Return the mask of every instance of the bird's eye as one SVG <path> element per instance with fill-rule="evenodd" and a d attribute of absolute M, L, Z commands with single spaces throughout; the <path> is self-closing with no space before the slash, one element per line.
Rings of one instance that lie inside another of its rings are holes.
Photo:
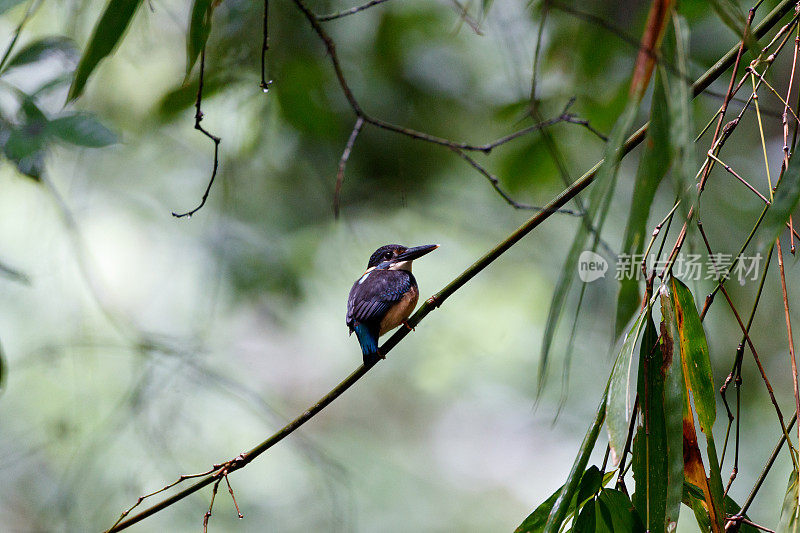
<path fill-rule="evenodd" d="M 388 260 L 389 258 L 390 260 L 393 254 L 392 253 L 392 252 L 385 252 L 384 254 L 384 258 Z"/>

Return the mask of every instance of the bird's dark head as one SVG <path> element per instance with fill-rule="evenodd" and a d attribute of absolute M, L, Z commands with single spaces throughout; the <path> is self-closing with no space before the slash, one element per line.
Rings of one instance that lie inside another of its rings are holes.
<path fill-rule="evenodd" d="M 411 270 L 411 261 L 420 257 L 438 248 L 437 244 L 414 247 L 410 248 L 397 244 L 390 244 L 378 248 L 371 256 L 368 263 L 368 269 L 372 268 L 383 269 L 396 269 Z"/>

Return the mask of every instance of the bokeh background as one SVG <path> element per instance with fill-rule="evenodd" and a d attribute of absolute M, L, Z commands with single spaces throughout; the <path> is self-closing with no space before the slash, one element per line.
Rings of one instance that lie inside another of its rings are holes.
<path fill-rule="evenodd" d="M 81 100 L 65 109 L 91 112 L 120 142 L 97 150 L 58 142 L 48 145 L 40 181 L 25 177 L 7 160 L 0 167 L 0 262 L 12 271 L 0 275 L 0 338 L 5 367 L 0 402 L 0 528 L 4 531 L 96 531 L 109 527 L 138 496 L 251 448 L 321 397 L 360 363 L 360 351 L 343 323 L 347 293 L 374 249 L 384 243 L 441 244 L 441 249 L 414 264 L 423 299 L 432 295 L 531 215 L 506 205 L 485 179 L 449 150 L 365 125 L 347 166 L 338 221 L 332 215 L 337 163 L 355 121 L 318 38 L 291 2 L 271 2 L 268 94 L 258 89 L 262 14 L 260 2 L 227 0 L 217 7 L 208 49 L 204 127 L 222 138 L 219 174 L 207 205 L 191 219 L 174 219 L 170 213 L 194 208 L 203 193 L 212 166 L 212 143 L 192 128 L 197 72 L 183 85 L 189 2 L 154 0 L 140 9 L 120 49 L 99 67 Z M 617 282 L 610 276 L 589 284 L 579 317 L 571 362 L 565 353 L 573 313 L 568 312 L 558 333 L 544 393 L 537 401 L 536 388 L 543 330 L 552 291 L 579 219 L 557 214 L 448 300 L 349 392 L 269 453 L 230 478 L 245 519 L 239 521 L 225 489 L 220 491 L 210 524 L 211 531 L 511 531 L 563 482 L 610 373 Z M 393 0 L 350 17 L 327 23 L 354 92 L 365 109 L 377 117 L 452 139 L 483 144 L 531 123 L 526 114 L 541 6 L 517 0 L 465 4 L 481 34 L 460 16 L 456 1 Z M 554 116 L 575 96 L 573 111 L 607 134 L 624 106 L 636 47 L 649 7 L 644 2 L 574 2 L 618 31 L 553 9 L 544 28 L 537 93 L 544 116 Z M 45 0 L 27 21 L 18 47 L 45 36 L 65 36 L 74 43 L 30 66 L 7 69 L 2 78 L 0 107 L 7 118 L 21 114 L 18 90 L 32 95 L 47 114 L 63 113 L 69 76 L 104 4 L 93 0 Z M 518 201 L 542 205 L 564 187 L 541 134 L 531 134 L 477 157 Z M 742 396 L 742 437 L 739 477 L 730 493 L 741 503 L 780 433 L 764 389 L 747 358 Z M 714 171 L 703 204 L 706 229 L 719 251 L 735 253 L 762 206 L 721 171 Z M 791 385 L 777 275 L 772 272 L 752 335 L 785 411 L 791 412 Z M 691 75 L 697 77 L 738 41 L 702 0 L 680 2 L 691 28 Z M 578 125 L 560 124 L 550 129 L 573 180 L 602 156 L 603 142 Z M 706 323 L 717 382 L 721 384 L 733 361 L 739 329 L 722 300 L 714 305 Z M 136 531 L 199 531 L 210 497 L 209 488 L 136 526 Z M 638 153 L 624 161 L 604 238 L 613 251 L 621 245 Z M 748 122 L 729 143 L 726 162 L 757 180 L 764 166 L 756 126 Z M 776 525 L 790 466 L 783 454 L 749 513 L 759 523 Z M 0 43 L 8 42 L 29 5 L 25 1 L 0 16 Z M 772 114 L 765 123 L 770 157 L 777 166 L 782 145 L 780 119 Z M 697 132 L 722 101 L 706 94 L 694 103 Z M 656 224 L 671 206 L 673 188 L 665 182 L 650 217 Z M 784 53 L 773 70 L 774 86 L 785 87 L 792 59 Z M 754 287 L 730 287 L 733 295 L 748 310 Z M 319 14 L 351 5 L 317 1 L 309 4 Z M 700 281 L 690 286 L 700 302 L 713 285 Z M 793 293 L 798 270 L 790 257 L 786 279 Z M 767 114 L 782 107 L 766 93 L 760 101 Z M 727 74 L 711 90 L 724 94 Z M 725 418 L 720 406 L 717 428 L 723 436 Z M 691 517 L 680 528 L 695 529 Z"/>

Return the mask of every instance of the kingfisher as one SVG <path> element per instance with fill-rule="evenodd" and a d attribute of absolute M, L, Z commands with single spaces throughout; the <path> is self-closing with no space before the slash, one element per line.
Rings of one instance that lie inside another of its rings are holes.
<path fill-rule="evenodd" d="M 438 248 L 438 244 L 426 245 L 409 248 L 398 244 L 389 244 L 379 248 L 370 256 L 366 271 L 354 284 L 350 291 L 348 300 L 346 322 L 351 334 L 355 331 L 361 347 L 365 365 L 372 365 L 385 356 L 378 351 L 378 337 L 402 324 L 411 329 L 406 321 L 417 304 L 419 292 L 416 280 L 412 273 L 412 261 Z"/>

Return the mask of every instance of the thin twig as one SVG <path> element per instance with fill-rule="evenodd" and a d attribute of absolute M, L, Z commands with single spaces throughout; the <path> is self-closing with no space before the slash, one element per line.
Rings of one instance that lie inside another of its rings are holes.
<path fill-rule="evenodd" d="M 267 53 L 269 49 L 268 28 L 269 0 L 264 0 L 263 29 L 263 33 L 261 55 L 261 80 L 259 86 L 262 90 L 265 93 L 269 91 L 269 87 L 273 80 L 267 80 L 267 76 L 266 72 L 267 66 Z"/>
<path fill-rule="evenodd" d="M 219 465 L 214 465 L 212 468 L 204 472 L 196 474 L 181 475 L 177 480 L 163 487 L 162 488 L 141 496 L 137 499 L 136 503 L 121 513 L 120 516 L 110 529 L 113 530 L 125 517 L 145 500 L 163 492 L 164 492 L 189 479 L 206 476 L 211 474 L 219 468 Z"/>
<path fill-rule="evenodd" d="M 788 341 L 788 345 L 792 375 L 793 389 L 795 401 L 796 414 L 800 417 L 800 392 L 798 389 L 797 365 L 794 348 L 793 337 L 786 283 L 784 269 L 782 250 L 779 237 L 775 241 L 777 253 L 781 287 L 784 307 L 786 325 Z M 798 427 L 798 441 L 800 444 L 800 424 Z"/>
<path fill-rule="evenodd" d="M 454 9 L 462 22 L 469 26 L 476 35 L 482 36 L 484 35 L 480 27 L 480 23 L 475 18 L 470 15 L 467 6 L 463 5 L 459 0 L 450 0 Z"/>
<path fill-rule="evenodd" d="M 746 514 L 756 495 L 760 489 L 767 475 L 771 469 L 784 443 L 787 439 L 786 435 L 781 435 L 771 454 L 749 494 L 742 506 L 738 515 L 728 518 L 728 521 L 735 521 L 738 516 L 742 516 Z M 791 431 L 792 427 L 795 423 L 797 419 L 797 413 L 794 413 L 787 426 L 787 430 Z"/>
<path fill-rule="evenodd" d="M 761 279 L 758 293 L 749 317 L 748 324 L 744 325 L 724 285 L 720 284 L 718 286 L 726 299 L 742 332 L 743 339 L 740 345 L 746 342 L 753 356 L 776 412 L 782 431 L 788 436 L 782 412 L 779 406 L 770 382 L 766 374 L 754 345 L 749 334 L 763 287 L 772 252 L 771 248 L 770 250 Z M 704 230 L 702 223 L 698 220 L 697 225 L 712 263 L 716 264 L 711 247 Z M 738 374 L 736 379 L 737 391 L 741 381 L 741 359 L 737 349 Z M 737 451 L 735 459 L 734 471 L 738 469 L 738 425 L 737 427 Z M 727 389 L 728 379 L 723 385 L 723 389 Z M 706 306 L 700 318 L 704 318 Z M 724 393 L 721 389 L 722 396 L 724 400 Z M 727 272 L 723 277 L 728 276 Z M 727 401 L 725 403 L 727 410 Z M 730 418 L 730 409 L 728 413 Z"/>
<path fill-rule="evenodd" d="M 356 121 L 352 131 L 341 156 L 338 167 L 333 206 L 335 218 L 338 218 L 340 205 L 340 193 L 344 178 L 345 168 L 356 139 L 364 123 L 364 119 L 359 116 Z"/>
<path fill-rule="evenodd" d="M 316 16 L 318 21 L 324 22 L 342 18 L 359 12 L 388 1 L 389 0 L 372 0 L 367 3 L 344 10 L 329 14 Z"/>
<path fill-rule="evenodd" d="M 770 201 L 764 196 L 748 182 L 744 179 L 737 173 L 728 165 L 722 161 L 710 151 L 707 154 L 707 156 L 723 166 L 725 170 L 731 174 L 735 177 L 767 204 L 770 204 Z"/>
<path fill-rule="evenodd" d="M 219 477 L 214 484 L 210 503 L 208 509 L 203 517 L 203 533 L 207 533 L 208 523 L 211 516 L 213 507 L 218 490 L 219 485 L 223 477 Z"/>
<path fill-rule="evenodd" d="M 453 148 L 452 150 L 465 160 L 469 164 L 487 179 L 499 195 L 510 205 L 516 209 L 525 210 L 531 210 L 542 211 L 544 207 L 531 205 L 518 202 L 502 189 L 498 178 L 492 174 L 471 157 L 463 151 Z M 577 212 L 573 210 L 563 208 L 556 210 L 556 212 L 575 216 L 583 216 L 583 213 Z"/>
<path fill-rule="evenodd" d="M 201 107 L 204 81 L 205 59 L 206 53 L 205 46 L 201 52 L 198 91 L 195 105 L 196 111 L 194 128 L 213 141 L 214 145 L 214 156 L 212 173 L 199 205 L 190 211 L 179 214 L 172 211 L 172 215 L 177 218 L 185 217 L 189 218 L 205 205 L 217 173 L 219 162 L 219 147 L 221 138 L 212 134 L 201 126 L 201 122 L 204 117 Z"/>
<path fill-rule="evenodd" d="M 238 503 L 235 497 L 235 495 L 229 480 L 227 473 L 224 476 L 229 492 L 236 509 L 238 518 L 243 519 L 244 517 L 239 508 Z"/>

